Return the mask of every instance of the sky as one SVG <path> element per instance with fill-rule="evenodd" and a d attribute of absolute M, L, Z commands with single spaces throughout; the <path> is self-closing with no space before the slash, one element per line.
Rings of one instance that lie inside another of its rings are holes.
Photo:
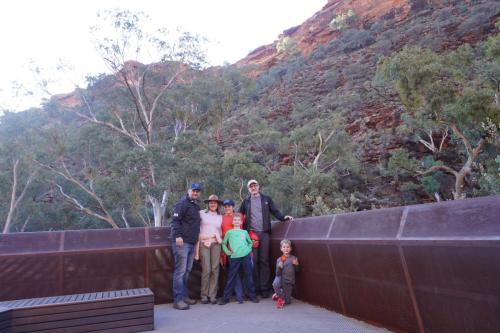
<path fill-rule="evenodd" d="M 101 10 L 112 9 L 126 9 L 134 11 L 143 11 L 151 17 L 151 24 L 172 29 L 179 27 L 186 31 L 200 34 L 208 38 L 207 55 L 210 64 L 217 65 L 236 62 L 258 47 L 272 43 L 282 31 L 302 23 L 325 5 L 327 0 L 167 0 L 76 0 L 11 0 L 0 2 L 0 43 L 2 50 L 0 65 L 0 109 L 21 110 L 38 106 L 42 98 L 52 94 L 72 92 L 76 85 L 84 86 L 83 79 L 86 75 L 107 72 L 106 68 L 94 49 L 89 30 L 90 26 L 96 23 L 96 13 Z M 41 78 L 49 78 L 50 83 L 46 92 L 40 91 L 32 69 L 38 68 Z M 58 71 L 57 66 L 61 63 L 65 64 L 67 71 Z M 25 91 L 33 91 L 33 95 L 27 96 Z"/>

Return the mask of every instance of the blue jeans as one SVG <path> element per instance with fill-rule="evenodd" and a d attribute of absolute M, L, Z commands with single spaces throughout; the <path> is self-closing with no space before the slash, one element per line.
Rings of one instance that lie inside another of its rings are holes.
<path fill-rule="evenodd" d="M 234 291 L 235 289 L 236 298 L 238 301 L 241 300 L 243 300 L 244 296 L 243 286 L 242 281 L 241 274 L 237 274 L 236 278 L 235 279 L 235 284 Z"/>
<path fill-rule="evenodd" d="M 194 256 L 195 248 L 194 244 L 184 243 L 184 245 L 179 247 L 174 242 L 172 245 L 172 249 L 175 262 L 173 277 L 173 290 L 174 302 L 179 302 L 188 297 L 189 293 L 187 287 L 188 277 L 193 265 Z"/>
<path fill-rule="evenodd" d="M 242 270 L 244 275 L 243 278 L 244 285 L 249 297 L 252 299 L 256 297 L 253 281 L 252 273 L 252 261 L 250 255 L 239 258 L 229 258 L 229 271 L 224 292 L 224 297 L 227 301 L 232 294 L 235 287 L 237 277 L 239 276 L 240 269 Z"/>

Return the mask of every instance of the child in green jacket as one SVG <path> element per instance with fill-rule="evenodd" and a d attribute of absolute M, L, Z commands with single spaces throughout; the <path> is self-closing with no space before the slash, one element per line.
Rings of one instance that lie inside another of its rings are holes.
<path fill-rule="evenodd" d="M 233 216 L 233 226 L 235 227 L 227 232 L 222 243 L 222 248 L 229 258 L 229 271 L 223 296 L 219 301 L 219 305 L 227 304 L 234 290 L 237 275 L 239 274 L 240 270 L 243 270 L 244 276 L 244 285 L 248 293 L 250 300 L 255 303 L 259 302 L 256 296 L 253 282 L 252 271 L 252 263 L 250 255 L 252 250 L 252 242 L 247 231 L 241 229 L 242 221 L 241 217 L 238 213 Z M 239 304 L 243 303 L 243 299 L 238 299 Z M 226 246 L 229 242 L 230 249 Z"/>

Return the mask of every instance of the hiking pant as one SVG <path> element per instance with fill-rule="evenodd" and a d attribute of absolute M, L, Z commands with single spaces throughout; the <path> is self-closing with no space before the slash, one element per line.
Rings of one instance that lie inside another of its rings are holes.
<path fill-rule="evenodd" d="M 220 258 L 221 250 L 221 245 L 215 242 L 211 243 L 210 247 L 205 246 L 201 241 L 200 244 L 200 261 L 202 269 L 201 280 L 201 299 L 204 300 L 208 298 L 213 301 L 216 300 L 218 287 L 219 269 Z"/>
<path fill-rule="evenodd" d="M 273 282 L 273 288 L 276 294 L 283 299 L 284 299 L 286 305 L 291 303 L 291 297 L 294 285 L 292 283 L 288 283 L 282 280 L 280 276 L 276 276 Z"/>

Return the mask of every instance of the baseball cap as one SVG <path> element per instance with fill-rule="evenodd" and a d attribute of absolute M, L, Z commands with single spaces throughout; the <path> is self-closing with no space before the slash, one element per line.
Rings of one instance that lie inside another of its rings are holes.
<path fill-rule="evenodd" d="M 231 199 L 225 199 L 223 202 L 223 206 L 229 205 L 234 207 L 235 206 L 235 202 Z"/>
<path fill-rule="evenodd" d="M 249 180 L 247 184 L 247 188 L 250 187 L 251 184 L 256 183 L 254 184 L 259 184 L 257 180 L 253 179 L 251 180 Z"/>
<path fill-rule="evenodd" d="M 200 183 L 192 183 L 190 189 L 192 190 L 196 190 L 201 191 L 202 189 L 202 184 Z"/>

